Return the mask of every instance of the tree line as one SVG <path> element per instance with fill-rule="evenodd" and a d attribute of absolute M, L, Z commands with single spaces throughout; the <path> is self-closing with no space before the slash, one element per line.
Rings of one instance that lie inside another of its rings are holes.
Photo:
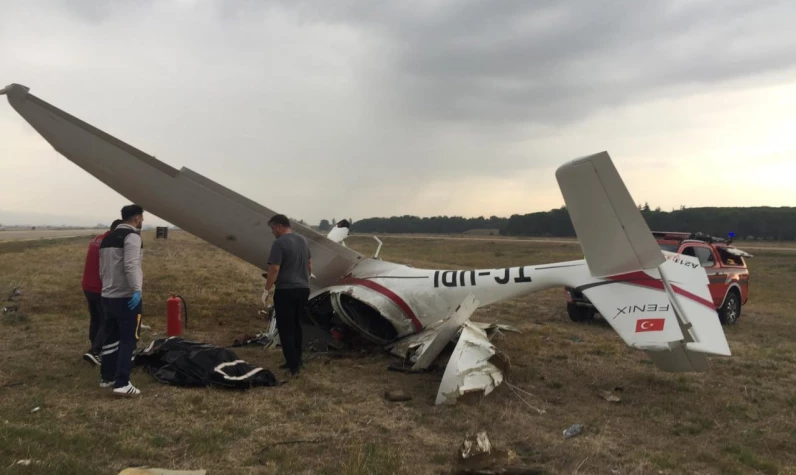
<path fill-rule="evenodd" d="M 720 237 L 724 237 L 733 232 L 736 239 L 784 240 L 796 240 L 796 207 L 714 207 L 682 208 L 670 211 L 663 211 L 659 208 L 651 209 L 647 203 L 638 207 L 652 231 L 701 232 Z M 575 233 L 565 206 L 557 209 L 520 215 L 516 214 L 504 219 L 498 216 L 470 218 L 451 216 L 421 217 L 408 215 L 385 218 L 368 218 L 354 222 L 351 227 L 353 233 L 402 233 L 453 234 L 481 230 L 507 236 L 575 237 Z"/>

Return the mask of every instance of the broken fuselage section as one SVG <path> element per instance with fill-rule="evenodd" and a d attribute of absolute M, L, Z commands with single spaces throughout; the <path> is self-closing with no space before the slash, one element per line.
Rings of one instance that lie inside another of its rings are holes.
<path fill-rule="evenodd" d="M 428 327 L 444 319 L 470 295 L 476 297 L 479 308 L 502 300 L 521 296 L 550 287 L 561 286 L 567 281 L 589 279 L 589 272 L 584 261 L 575 261 L 549 266 L 528 266 L 494 269 L 466 270 L 427 270 L 371 259 L 358 264 L 351 272 L 337 283 L 311 294 L 309 304 L 309 317 L 314 324 L 331 330 L 340 325 L 348 327 L 373 343 L 386 345 L 421 332 Z"/>
<path fill-rule="evenodd" d="M 467 270 L 427 270 L 371 259 L 361 263 L 337 283 L 311 294 L 307 316 L 310 324 L 323 328 L 339 339 L 361 338 L 372 344 L 378 345 L 400 358 L 414 371 L 426 371 L 449 344 L 456 345 L 446 367 L 436 400 L 436 404 L 455 403 L 462 395 L 488 394 L 503 381 L 504 373 L 509 367 L 508 358 L 497 350 L 490 340 L 500 330 L 519 331 L 511 326 L 470 322 L 470 318 L 476 309 L 505 299 L 518 297 L 550 287 L 560 286 L 569 281 L 589 279 L 589 272 L 584 260 L 546 266 L 528 266 L 493 269 Z"/>

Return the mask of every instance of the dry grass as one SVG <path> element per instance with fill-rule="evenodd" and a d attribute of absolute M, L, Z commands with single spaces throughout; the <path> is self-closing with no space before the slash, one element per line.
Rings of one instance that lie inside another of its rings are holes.
<path fill-rule="evenodd" d="M 496 446 L 515 450 L 526 463 L 543 467 L 551 473 L 782 473 L 796 473 L 796 344 L 796 324 L 791 310 L 796 302 L 796 252 L 763 251 L 752 260 L 752 295 L 738 326 L 726 329 L 734 357 L 713 360 L 710 373 L 675 375 L 658 372 L 640 352 L 627 348 L 607 325 L 577 325 L 567 319 L 561 290 L 550 291 L 480 310 L 474 319 L 516 324 L 524 333 L 509 334 L 495 343 L 510 356 L 513 366 L 508 382 L 530 393 L 525 401 L 548 411 L 542 416 L 529 409 L 506 384 L 477 404 L 442 408 L 432 405 L 441 373 L 411 375 L 386 371 L 393 359 L 381 354 L 330 360 L 321 358 L 310 361 L 302 378 L 277 388 L 260 388 L 241 393 L 165 387 L 136 370 L 132 379 L 144 392 L 140 400 L 116 400 L 98 387 L 98 372 L 80 359 L 87 346 L 88 317 L 79 284 L 86 238 L 63 241 L 0 244 L 0 296 L 17 283 L 24 289 L 21 314 L 0 316 L 0 471 L 7 473 L 111 474 L 129 466 L 146 465 L 181 469 L 204 468 L 211 473 L 427 474 L 449 470 L 456 449 L 466 433 L 485 429 Z M 188 337 L 227 346 L 237 334 L 262 330 L 264 322 L 258 318 L 260 271 L 184 233 L 173 232 L 167 242 L 145 235 L 145 322 L 154 328 L 142 335 L 142 344 L 161 335 L 165 327 L 165 301 L 171 291 L 185 296 L 191 313 Z M 381 257 L 418 266 L 470 267 L 544 263 L 579 258 L 579 249 L 568 244 L 385 239 Z M 279 351 L 251 347 L 234 349 L 242 358 L 275 371 L 282 359 Z M 388 389 L 403 389 L 414 397 L 409 403 L 387 403 L 381 395 Z M 594 390 L 623 387 L 622 401 L 616 405 L 598 397 Z M 376 249 L 373 240 L 354 236 L 349 245 L 369 254 Z M 564 441 L 562 431 L 574 423 L 586 424 L 584 434 Z M 18 459 L 35 459 L 40 465 L 8 467 Z M 319 442 L 269 446 L 277 442 L 320 438 Z"/>

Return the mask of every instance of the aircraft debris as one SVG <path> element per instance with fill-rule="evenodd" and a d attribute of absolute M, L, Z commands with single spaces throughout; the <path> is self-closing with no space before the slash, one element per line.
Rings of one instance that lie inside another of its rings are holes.
<path fill-rule="evenodd" d="M 330 350 L 343 350 L 346 346 L 331 334 L 313 325 L 302 324 L 303 337 L 302 344 L 303 350 L 318 353 L 325 353 Z M 250 345 L 259 345 L 265 348 L 275 348 L 279 346 L 280 342 L 278 332 L 276 328 L 276 321 L 274 317 L 270 323 L 269 330 L 255 334 L 243 334 L 236 337 L 233 342 L 232 347 L 238 347 Z"/>
<path fill-rule="evenodd" d="M 12 303 L 3 307 L 2 308 L 2 313 L 11 313 L 19 311 L 19 299 L 23 294 L 21 290 L 17 287 L 13 287 L 8 296 L 6 301 Z"/>
<path fill-rule="evenodd" d="M 523 403 L 531 409 L 535 411 L 540 415 L 546 414 L 546 410 L 538 408 L 532 405 L 519 394 L 522 393 L 533 397 L 537 397 L 530 392 L 525 391 L 518 387 L 513 385 L 510 383 L 506 382 L 506 384 L 515 394 Z"/>
<path fill-rule="evenodd" d="M 385 391 L 384 395 L 385 399 L 391 402 L 402 402 L 411 400 L 412 398 L 402 390 L 394 390 L 392 391 Z"/>
<path fill-rule="evenodd" d="M 619 387 L 616 387 L 612 390 L 608 390 L 598 389 L 597 391 L 598 395 L 604 399 L 609 402 L 613 402 L 617 403 L 621 401 L 620 393 L 623 389 Z"/>
<path fill-rule="evenodd" d="M 485 331 L 489 339 L 492 340 L 496 336 L 503 335 L 502 332 L 507 331 L 517 333 L 523 333 L 516 327 L 511 325 L 505 324 L 493 323 L 475 322 L 471 322 L 476 326 L 481 329 Z"/>
<path fill-rule="evenodd" d="M 581 434 L 584 428 L 584 424 L 575 424 L 563 431 L 563 435 L 565 439 L 569 438 L 574 437 Z"/>
<path fill-rule="evenodd" d="M 486 332 L 469 322 L 464 322 L 461 334 L 444 373 L 437 395 L 436 404 L 452 404 L 466 394 L 479 394 L 488 395 L 502 382 L 504 377 L 502 369 L 508 370 L 508 358 L 497 352 L 494 346 L 487 338 Z"/>
<path fill-rule="evenodd" d="M 7 301 L 12 301 L 16 300 L 17 297 L 19 297 L 23 295 L 22 291 L 18 288 L 14 287 L 10 293 L 8 298 Z"/>
<path fill-rule="evenodd" d="M 481 431 L 474 435 L 467 435 L 463 441 L 459 450 L 460 460 L 467 460 L 483 454 L 489 454 L 492 450 L 492 446 L 485 431 Z"/>
<path fill-rule="evenodd" d="M 36 413 L 40 411 L 40 407 L 37 406 L 37 407 L 32 408 L 30 412 L 31 414 Z"/>
<path fill-rule="evenodd" d="M 139 467 L 128 468 L 121 471 L 118 475 L 206 475 L 207 471 L 203 469 L 199 470 L 175 470 L 155 468 Z"/>
<path fill-rule="evenodd" d="M 519 458 L 516 452 L 510 449 L 498 449 L 491 444 L 485 431 L 472 435 L 467 435 L 463 441 L 457 453 L 456 467 L 448 473 L 456 475 L 474 474 L 482 475 L 515 474 L 532 475 L 542 474 L 546 472 L 537 468 L 524 465 L 517 465 Z"/>
<path fill-rule="evenodd" d="M 468 294 L 464 301 L 449 314 L 445 319 L 430 326 L 418 334 L 416 338 L 409 337 L 397 347 L 397 355 L 414 362 L 413 371 L 427 369 L 436 358 L 451 341 L 454 336 L 461 331 L 462 325 L 467 321 L 480 304 L 472 294 Z"/>

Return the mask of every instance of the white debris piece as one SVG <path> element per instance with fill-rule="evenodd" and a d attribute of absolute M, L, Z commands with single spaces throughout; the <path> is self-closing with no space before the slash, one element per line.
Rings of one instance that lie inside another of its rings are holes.
<path fill-rule="evenodd" d="M 473 294 L 469 294 L 464 300 L 447 318 L 433 339 L 424 343 L 424 347 L 415 353 L 417 356 L 416 362 L 412 369 L 415 370 L 426 369 L 433 362 L 455 335 L 464 322 L 468 320 L 474 311 L 478 308 L 479 302 Z"/>
<path fill-rule="evenodd" d="M 491 453 L 492 447 L 485 431 L 482 431 L 473 436 L 471 435 L 466 436 L 460 448 L 460 456 L 461 460 L 466 460 L 478 455 Z"/>
<path fill-rule="evenodd" d="M 419 333 L 400 339 L 397 343 L 391 344 L 385 347 L 390 353 L 398 357 L 408 360 L 414 364 L 417 361 L 418 357 L 431 343 L 435 339 L 446 320 L 442 319 L 429 325 Z"/>
<path fill-rule="evenodd" d="M 503 375 L 501 369 L 490 361 L 496 354 L 496 350 L 493 344 L 489 341 L 485 331 L 469 322 L 463 324 L 461 335 L 447 366 L 439 388 L 436 400 L 437 405 L 445 403 L 453 404 L 464 394 L 478 391 L 488 395 L 503 381 Z"/>
<path fill-rule="evenodd" d="M 522 332 L 516 327 L 511 325 L 495 323 L 473 322 L 477 327 L 485 331 L 487 335 L 490 340 L 497 334 L 499 334 L 503 331 L 508 331 L 518 333 Z"/>

